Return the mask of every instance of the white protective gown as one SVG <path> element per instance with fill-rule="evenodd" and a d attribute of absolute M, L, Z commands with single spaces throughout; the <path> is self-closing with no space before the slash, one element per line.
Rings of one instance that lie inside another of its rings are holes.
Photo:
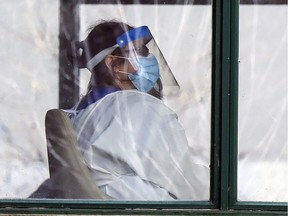
<path fill-rule="evenodd" d="M 124 200 L 173 200 L 176 198 L 180 200 L 209 200 L 209 169 L 203 165 L 195 164 L 190 154 L 185 132 L 177 120 L 177 115 L 160 100 L 154 97 L 136 90 L 126 90 L 109 94 L 100 100 L 78 113 L 74 120 L 74 124 L 77 134 L 77 138 L 86 163 L 91 170 L 96 183 L 104 192 L 115 199 Z"/>

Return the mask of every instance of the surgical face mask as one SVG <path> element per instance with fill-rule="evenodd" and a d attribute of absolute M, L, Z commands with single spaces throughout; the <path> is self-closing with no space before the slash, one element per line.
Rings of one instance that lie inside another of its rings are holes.
<path fill-rule="evenodd" d="M 144 92 L 148 92 L 154 87 L 156 83 L 159 78 L 159 67 L 158 62 L 156 58 L 153 54 L 149 54 L 147 57 L 141 56 L 134 57 L 132 58 L 128 58 L 131 64 L 137 71 L 134 73 L 129 73 L 121 71 L 119 72 L 127 74 L 129 78 L 135 87 L 140 91 Z"/>

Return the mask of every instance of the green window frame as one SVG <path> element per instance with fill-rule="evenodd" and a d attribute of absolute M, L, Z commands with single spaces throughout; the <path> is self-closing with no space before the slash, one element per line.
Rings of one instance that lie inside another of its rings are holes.
<path fill-rule="evenodd" d="M 239 4 L 239 0 L 214 0 L 212 3 L 212 24 L 213 28 L 212 35 L 212 81 L 211 134 L 211 157 L 210 200 L 204 202 L 196 201 L 165 201 L 161 202 L 149 201 L 110 201 L 88 200 L 55 200 L 51 199 L 39 200 L 0 200 L 0 214 L 83 214 L 116 215 L 210 215 L 214 214 L 227 215 L 287 215 L 287 202 L 237 202 L 237 147 L 238 83 L 238 38 Z M 79 27 L 78 4 L 95 4 L 98 0 L 60 0 L 60 32 L 59 38 L 60 42 L 59 53 L 59 108 L 68 108 L 78 100 L 79 87 L 78 84 L 79 71 L 70 66 L 65 57 L 66 53 L 64 51 L 68 41 L 69 40 L 78 38 Z M 156 4 L 186 4 L 190 2 L 195 4 L 203 2 L 209 3 L 210 1 L 173 1 L 158 0 Z M 141 4 L 155 4 L 155 0 L 151 1 L 137 1 Z M 124 4 L 133 4 L 134 0 L 120 1 Z M 118 1 L 107 1 L 107 3 L 113 2 L 117 3 Z M 66 71 L 70 71 L 68 78 Z M 72 95 L 68 100 L 67 95 Z M 67 31 L 70 35 L 67 39 Z"/>

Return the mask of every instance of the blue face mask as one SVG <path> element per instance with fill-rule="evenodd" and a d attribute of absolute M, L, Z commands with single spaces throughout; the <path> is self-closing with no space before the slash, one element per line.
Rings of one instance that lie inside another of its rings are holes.
<path fill-rule="evenodd" d="M 135 57 L 135 59 L 133 59 L 138 67 L 138 70 L 134 73 L 129 73 L 128 76 L 129 78 L 132 82 L 135 87 L 140 91 L 144 92 L 148 92 L 154 87 L 156 83 L 159 78 L 159 66 L 158 62 L 156 58 L 153 54 L 149 54 L 147 57 L 139 56 Z"/>

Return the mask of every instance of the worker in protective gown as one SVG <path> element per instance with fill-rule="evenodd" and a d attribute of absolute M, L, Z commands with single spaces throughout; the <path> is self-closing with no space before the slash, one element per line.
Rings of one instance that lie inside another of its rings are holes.
<path fill-rule="evenodd" d="M 110 198 L 120 200 L 209 200 L 209 168 L 194 162 L 190 152 L 184 129 L 180 125 L 174 112 L 163 103 L 162 96 L 180 88 L 154 39 L 148 27 L 144 26 L 133 28 L 123 23 L 113 22 L 103 22 L 93 28 L 85 40 L 73 44 L 76 51 L 77 67 L 82 68 L 88 68 L 91 73 L 87 94 L 70 110 L 66 111 L 70 116 L 75 130 L 80 151 L 86 165 L 91 174 L 92 179 L 101 191 Z"/>

